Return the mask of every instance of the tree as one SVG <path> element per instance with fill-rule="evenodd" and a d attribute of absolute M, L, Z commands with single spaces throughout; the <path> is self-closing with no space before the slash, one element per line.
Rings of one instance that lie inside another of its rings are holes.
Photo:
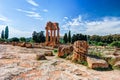
<path fill-rule="evenodd" d="M 26 42 L 26 38 L 24 37 L 20 37 L 20 41 L 22 42 Z"/>
<path fill-rule="evenodd" d="M 5 31 L 5 39 L 8 39 L 9 35 L 9 30 L 8 26 L 6 26 Z"/>
<path fill-rule="evenodd" d="M 5 38 L 4 34 L 4 30 L 2 30 L 1 34 L 1 38 L 4 39 Z"/>
<path fill-rule="evenodd" d="M 71 31 L 69 31 L 68 36 L 68 42 L 71 43 Z"/>
<path fill-rule="evenodd" d="M 109 45 L 117 47 L 118 48 L 120 48 L 120 41 L 114 41 Z"/>
<path fill-rule="evenodd" d="M 33 40 L 38 43 L 45 42 L 45 40 L 44 31 L 42 31 L 38 33 L 35 31 L 34 31 L 32 35 Z"/>
<path fill-rule="evenodd" d="M 14 37 L 10 39 L 10 42 L 19 42 L 19 38 L 15 37 Z"/>
<path fill-rule="evenodd" d="M 32 35 L 33 40 L 36 41 L 37 41 L 37 32 L 35 30 Z"/>
<path fill-rule="evenodd" d="M 65 33 L 63 39 L 66 44 L 68 42 L 67 33 Z"/>
<path fill-rule="evenodd" d="M 73 34 L 72 38 L 72 42 L 73 44 L 76 40 L 77 42 L 77 38 L 75 34 Z"/>

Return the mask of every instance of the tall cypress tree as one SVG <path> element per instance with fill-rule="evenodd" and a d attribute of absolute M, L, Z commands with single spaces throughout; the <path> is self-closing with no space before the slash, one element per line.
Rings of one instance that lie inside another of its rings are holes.
<path fill-rule="evenodd" d="M 68 42 L 67 33 L 65 33 L 63 39 L 66 44 Z"/>
<path fill-rule="evenodd" d="M 69 31 L 68 36 L 68 42 L 71 43 L 71 31 Z"/>
<path fill-rule="evenodd" d="M 8 39 L 9 35 L 9 31 L 8 26 L 6 26 L 5 31 L 5 39 Z"/>
<path fill-rule="evenodd" d="M 2 30 L 1 34 L 1 38 L 4 39 L 4 30 Z"/>

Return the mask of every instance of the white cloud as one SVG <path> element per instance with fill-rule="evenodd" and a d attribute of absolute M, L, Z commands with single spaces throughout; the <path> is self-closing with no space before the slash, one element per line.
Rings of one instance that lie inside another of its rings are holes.
<path fill-rule="evenodd" d="M 68 17 L 64 17 L 64 19 L 68 19 Z"/>
<path fill-rule="evenodd" d="M 43 12 L 48 12 L 48 10 L 47 9 L 43 9 Z"/>
<path fill-rule="evenodd" d="M 12 20 L 10 20 L 6 17 L 2 15 L 0 15 L 0 21 L 5 22 L 10 22 Z"/>
<path fill-rule="evenodd" d="M 22 12 L 27 13 L 26 16 L 31 17 L 35 19 L 43 20 L 41 19 L 43 19 L 39 13 L 32 11 L 30 11 L 19 9 L 16 10 Z"/>
<path fill-rule="evenodd" d="M 82 16 L 78 16 L 78 17 L 73 19 L 70 21 L 69 21 L 66 23 L 61 27 L 63 31 L 64 30 L 71 30 L 73 34 L 74 33 L 80 33 L 92 35 L 96 34 L 99 35 L 113 34 L 120 33 L 120 18 L 116 17 L 105 17 L 101 19 L 103 20 L 91 21 L 86 21 L 82 20 Z"/>
<path fill-rule="evenodd" d="M 37 7 L 38 6 L 40 5 L 38 4 L 33 0 L 26 0 L 28 3 L 32 5 Z"/>
<path fill-rule="evenodd" d="M 32 32 L 25 31 L 19 30 L 13 27 L 9 26 L 8 25 L 9 29 L 9 38 L 14 37 L 31 37 L 32 33 Z M 1 31 L 5 29 L 6 25 L 0 25 L 0 33 L 1 35 Z"/>

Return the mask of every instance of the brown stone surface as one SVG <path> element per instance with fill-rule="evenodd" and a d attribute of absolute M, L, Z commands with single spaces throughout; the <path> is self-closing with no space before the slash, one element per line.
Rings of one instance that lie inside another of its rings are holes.
<path fill-rule="evenodd" d="M 20 45 L 21 47 L 25 47 L 26 45 L 25 41 L 24 43 L 23 41 Z"/>
<path fill-rule="evenodd" d="M 108 68 L 108 64 L 105 60 L 101 59 L 93 58 L 91 57 L 87 57 L 87 61 L 89 69 L 90 68 Z"/>
<path fill-rule="evenodd" d="M 44 55 L 47 56 L 54 56 L 52 51 L 45 51 Z"/>
<path fill-rule="evenodd" d="M 86 61 L 86 55 L 88 51 L 88 45 L 86 41 L 76 41 L 75 43 L 74 41 L 73 50 L 73 54 L 72 61 L 76 61 L 80 60 L 83 61 L 81 60 Z"/>
<path fill-rule="evenodd" d="M 36 57 L 37 60 L 46 60 L 46 58 L 44 54 L 37 54 Z"/>
<path fill-rule="evenodd" d="M 0 80 L 120 80 L 120 72 L 119 70 L 105 71 L 97 71 L 90 69 L 89 69 L 85 66 L 78 64 L 72 63 L 71 61 L 62 59 L 60 58 L 56 58 L 56 56 L 46 56 L 47 60 L 36 60 L 36 54 L 42 53 L 40 54 L 42 54 L 46 51 L 50 51 L 46 49 L 30 48 L 28 48 L 16 46 L 6 45 L 0 45 L 0 56 L 4 56 L 7 52 L 7 55 L 14 55 L 15 57 L 7 59 L 3 58 L 0 59 Z"/>
<path fill-rule="evenodd" d="M 26 48 L 32 48 L 33 47 L 31 43 L 27 43 L 25 44 Z"/>
<path fill-rule="evenodd" d="M 38 43 L 34 43 L 33 46 L 33 48 L 42 48 L 42 45 Z"/>
<path fill-rule="evenodd" d="M 112 66 L 116 67 L 120 69 L 120 61 L 118 61 Z"/>
<path fill-rule="evenodd" d="M 68 46 L 70 45 L 61 45 L 60 47 L 59 45 L 58 52 L 58 57 L 63 57 L 65 53 L 66 54 L 68 55 L 71 54 L 73 51 L 73 46 L 72 45 Z"/>

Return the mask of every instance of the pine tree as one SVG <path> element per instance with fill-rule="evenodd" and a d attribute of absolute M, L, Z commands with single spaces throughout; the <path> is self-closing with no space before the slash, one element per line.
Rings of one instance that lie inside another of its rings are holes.
<path fill-rule="evenodd" d="M 67 34 L 66 32 L 63 38 L 64 42 L 67 43 L 68 41 Z"/>
<path fill-rule="evenodd" d="M 4 34 L 4 30 L 2 30 L 1 34 L 1 38 L 4 39 L 5 38 Z"/>
<path fill-rule="evenodd" d="M 5 31 L 5 39 L 8 39 L 9 35 L 9 31 L 8 26 L 6 26 Z"/>
<path fill-rule="evenodd" d="M 71 43 L 71 31 L 69 31 L 68 36 L 68 42 Z"/>

